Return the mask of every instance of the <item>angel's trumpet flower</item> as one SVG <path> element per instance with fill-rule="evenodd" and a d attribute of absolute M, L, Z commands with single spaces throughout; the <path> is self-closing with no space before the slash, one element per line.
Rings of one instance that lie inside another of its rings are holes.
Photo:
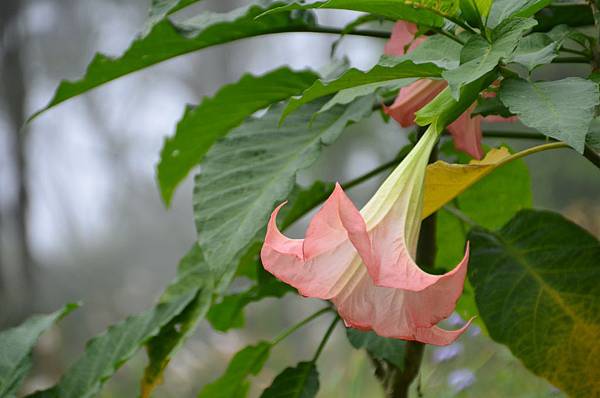
<path fill-rule="evenodd" d="M 439 134 L 431 126 L 410 153 L 392 173 L 366 205 L 359 211 L 338 185 L 310 223 L 304 239 L 288 239 L 278 229 L 275 221 L 281 205 L 271 215 L 261 257 L 264 268 L 278 278 L 294 287 L 304 296 L 331 300 L 347 326 L 363 330 L 372 330 L 381 336 L 422 342 L 437 345 L 447 345 L 457 339 L 469 325 L 453 332 L 442 329 L 435 325 L 451 314 L 462 291 L 468 263 L 468 246 L 463 260 L 451 271 L 443 275 L 428 274 L 419 268 L 414 259 L 420 230 L 424 180 L 428 159 Z"/>

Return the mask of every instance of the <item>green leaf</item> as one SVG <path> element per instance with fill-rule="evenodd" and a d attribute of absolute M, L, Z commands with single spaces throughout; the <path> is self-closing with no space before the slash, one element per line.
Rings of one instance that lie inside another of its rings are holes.
<path fill-rule="evenodd" d="M 275 378 L 272 384 L 261 394 L 260 398 L 315 398 L 319 388 L 319 377 L 315 362 L 301 362 L 295 367 L 291 367 L 287 368 Z"/>
<path fill-rule="evenodd" d="M 600 395 L 600 358 L 596 353 L 600 351 L 600 275 L 598 269 L 600 254 L 600 242 L 586 231 L 557 214 L 551 212 L 526 210 L 521 212 L 499 231 L 493 232 L 480 229 L 474 230 L 469 236 L 473 248 L 469 269 L 469 278 L 475 289 L 477 305 L 492 338 L 508 347 L 534 373 L 545 378 L 572 397 L 590 397 Z"/>
<path fill-rule="evenodd" d="M 336 93 L 341 90 L 362 86 L 383 83 L 390 83 L 404 78 L 427 77 L 439 77 L 442 71 L 439 67 L 431 63 L 417 64 L 411 61 L 405 61 L 401 59 L 383 58 L 380 63 L 367 72 L 360 71 L 354 68 L 349 70 L 336 79 L 331 81 L 319 80 L 315 82 L 298 97 L 291 99 L 288 104 L 283 113 L 282 120 L 301 106 L 319 98 Z"/>
<path fill-rule="evenodd" d="M 152 2 L 147 23 L 148 28 L 150 28 L 162 20 L 169 15 L 174 13 L 195 3 L 197 3 L 202 0 L 152 0 Z"/>
<path fill-rule="evenodd" d="M 553 59 L 557 57 L 560 44 L 550 38 L 547 34 L 541 33 L 532 33 L 521 40 L 518 46 L 507 63 L 514 62 L 525 66 L 530 71 L 541 65 L 551 63 Z"/>
<path fill-rule="evenodd" d="M 514 17 L 531 17 L 540 10 L 550 4 L 552 0 L 495 0 L 492 5 L 487 22 L 488 28 L 494 28 L 509 18 Z"/>
<path fill-rule="evenodd" d="M 529 30 L 536 25 L 537 21 L 527 18 L 511 18 L 500 25 L 492 31 L 492 42 L 489 43 L 480 36 L 473 36 L 467 42 L 462 50 L 461 59 L 462 63 L 458 68 L 446 71 L 442 74 L 443 78 L 447 80 L 454 98 L 458 98 L 460 90 L 463 86 L 476 80 L 495 69 L 498 64 L 503 60 L 510 57 L 524 34 Z"/>
<path fill-rule="evenodd" d="M 321 0 L 310 2 L 303 0 L 288 0 L 287 5 L 267 11 L 262 15 L 267 15 L 285 11 L 315 9 L 340 9 L 364 12 L 392 20 L 403 20 L 413 22 L 420 25 L 436 27 L 442 27 L 444 23 L 444 19 L 439 13 L 448 13 L 447 15 L 455 14 L 457 9 L 457 2 L 453 0 L 444 0 L 440 1 L 432 0 L 416 0 L 411 2 L 403 0 Z M 415 4 L 414 8 L 411 4 Z"/>
<path fill-rule="evenodd" d="M 539 12 L 535 16 L 539 23 L 536 29 L 543 32 L 549 31 L 558 25 L 565 24 L 572 27 L 589 26 L 594 26 L 594 18 L 591 8 L 588 3 L 570 2 L 566 3 L 562 2 L 554 2 L 554 4 L 550 4 L 543 12 Z"/>
<path fill-rule="evenodd" d="M 176 24 L 166 19 L 154 26 L 148 34 L 134 40 L 131 45 L 120 57 L 114 58 L 98 53 L 90 63 L 84 76 L 76 81 L 62 81 L 48 105 L 31 116 L 30 120 L 48 109 L 66 100 L 120 77 L 183 54 L 249 37 L 253 37 L 266 34 L 302 30 L 315 24 L 311 15 L 304 13 L 280 13 L 266 17 L 256 22 L 255 17 L 267 10 L 285 3 L 281 0 L 259 0 L 252 4 L 223 14 L 208 12 L 203 13 L 185 22 Z"/>
<path fill-rule="evenodd" d="M 600 102 L 599 92 L 597 84 L 585 79 L 574 77 L 548 82 L 533 82 L 520 79 L 507 79 L 501 86 L 499 93 L 499 99 L 526 125 L 533 128 L 550 137 L 564 141 L 579 152 L 583 153 L 586 135 L 594 115 L 595 108 Z"/>
<path fill-rule="evenodd" d="M 244 326 L 244 310 L 247 305 L 269 297 L 276 298 L 280 298 L 287 294 L 296 290 L 272 277 L 263 283 L 260 283 L 241 293 L 229 295 L 225 296 L 219 303 L 213 305 L 207 315 L 207 319 L 216 330 L 224 332 L 232 328 L 240 328 Z"/>
<path fill-rule="evenodd" d="M 168 323 L 185 309 L 196 296 L 191 294 L 172 302 L 163 303 L 152 309 L 131 317 L 120 323 L 110 327 L 105 333 L 92 339 L 87 345 L 84 355 L 73 365 L 66 372 L 58 383 L 51 389 L 35 393 L 31 397 L 40 398 L 88 398 L 96 396 L 105 382 L 150 339 L 158 334 L 162 327 Z"/>
<path fill-rule="evenodd" d="M 80 306 L 77 304 L 69 304 L 61 309 L 53 313 L 46 315 L 36 315 L 31 317 L 19 326 L 0 332 L 0 396 L 6 398 L 15 398 L 22 383 L 32 366 L 31 353 L 40 336 L 55 323 Z"/>
<path fill-rule="evenodd" d="M 161 158 L 157 168 L 157 175 L 162 195 L 166 203 L 169 203 L 177 186 L 187 175 L 192 168 L 200 163 L 203 157 L 215 141 L 227 134 L 231 129 L 239 125 L 249 116 L 255 112 L 271 104 L 288 98 L 293 95 L 300 93 L 314 82 L 318 76 L 312 72 L 295 72 L 285 67 L 270 72 L 262 76 L 245 75 L 238 82 L 222 87 L 213 97 L 204 99 L 201 104 L 195 107 L 189 107 L 179 122 L 174 136 L 167 139 L 161 152 Z"/>
<path fill-rule="evenodd" d="M 594 151 L 600 154 L 600 119 L 596 118 L 591 121 L 590 130 L 586 137 L 586 145 L 590 147 Z"/>
<path fill-rule="evenodd" d="M 353 347 L 357 349 L 364 349 L 369 352 L 370 355 L 378 359 L 387 361 L 392 364 L 397 368 L 401 370 L 404 368 L 404 359 L 406 347 L 406 341 L 395 339 L 382 337 L 371 331 L 365 332 L 356 329 L 346 328 L 347 337 Z"/>
<path fill-rule="evenodd" d="M 235 270 L 238 259 L 242 252 L 264 228 L 275 205 L 285 200 L 294 186 L 298 170 L 308 167 L 318 158 L 322 146 L 332 143 L 342 132 L 348 124 L 359 120 L 372 113 L 373 97 L 364 97 L 346 107 L 339 106 L 321 114 L 310 124 L 312 116 L 324 103 L 319 101 L 307 105 L 291 116 L 285 126 L 277 127 L 284 105 L 275 106 L 259 119 L 252 119 L 233 131 L 212 147 L 202 164 L 202 171 L 196 180 L 194 195 L 195 213 L 199 244 L 210 267 L 226 282 Z"/>
<path fill-rule="evenodd" d="M 472 115 L 482 115 L 480 116 L 498 115 L 507 118 L 513 116 L 511 112 L 508 109 L 500 100 L 496 95 L 495 97 L 481 98 L 479 99 L 477 107 L 473 110 Z"/>
<path fill-rule="evenodd" d="M 165 303 L 176 301 L 183 297 L 193 294 L 194 298 L 183 310 L 160 329 L 159 333 L 146 344 L 149 362 L 145 370 L 141 385 L 141 398 L 147 398 L 161 381 L 164 370 L 168 365 L 173 355 L 193 332 L 199 320 L 203 318 L 211 304 L 214 288 L 214 282 L 211 276 L 206 273 L 207 267 L 198 246 L 195 244 L 181 261 L 178 268 L 178 277 L 166 290 L 162 296 L 160 302 Z"/>
<path fill-rule="evenodd" d="M 489 13 L 490 9 L 492 5 L 492 0 L 460 0 L 460 8 L 462 17 L 472 26 L 477 28 L 484 29 L 485 27 L 484 19 L 486 19 Z"/>
<path fill-rule="evenodd" d="M 526 163 L 522 160 L 516 160 L 499 168 L 467 190 L 455 199 L 450 205 L 458 209 L 476 223 L 486 228 L 499 228 L 511 219 L 518 211 L 531 207 L 532 203 L 531 181 Z M 435 264 L 438 268 L 448 270 L 463 258 L 467 232 L 470 227 L 446 210 L 442 209 L 438 212 L 436 236 L 437 251 Z M 473 289 L 467 281 L 463 294 L 458 302 L 456 310 L 463 318 L 467 319 L 478 315 Z M 476 322 L 481 322 L 480 318 L 476 318 Z"/>
<path fill-rule="evenodd" d="M 237 353 L 230 362 L 224 374 L 219 378 L 213 382 L 205 386 L 198 395 L 198 398 L 243 398 L 247 396 L 248 389 L 250 385 L 247 380 L 249 376 L 258 374 L 264 365 L 270 354 L 271 343 L 262 341 L 256 345 L 247 347 Z"/>
<path fill-rule="evenodd" d="M 461 53 L 463 46 L 444 35 L 433 35 L 428 37 L 420 45 L 410 52 L 400 57 L 391 57 L 391 62 L 399 63 L 404 60 L 411 61 L 416 64 L 426 64 L 431 63 L 445 70 L 454 69 L 459 66 Z"/>

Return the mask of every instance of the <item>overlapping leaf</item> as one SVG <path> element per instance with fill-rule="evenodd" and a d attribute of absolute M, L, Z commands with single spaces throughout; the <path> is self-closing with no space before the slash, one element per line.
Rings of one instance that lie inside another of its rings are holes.
<path fill-rule="evenodd" d="M 295 367 L 291 367 L 287 368 L 275 378 L 271 386 L 266 389 L 260 396 L 262 398 L 314 398 L 319 390 L 319 377 L 316 365 L 313 361 L 308 362 L 301 362 Z"/>
<path fill-rule="evenodd" d="M 120 57 L 113 58 L 103 54 L 97 54 L 88 66 L 86 73 L 81 79 L 74 81 L 62 81 L 48 105 L 32 117 L 66 100 L 120 77 L 183 54 L 245 38 L 272 33 L 301 30 L 314 25 L 314 20 L 310 15 L 303 13 L 279 13 L 265 17 L 257 21 L 255 17 L 267 10 L 284 4 L 283 0 L 259 0 L 252 4 L 223 14 L 207 12 L 177 25 L 165 18 L 158 23 L 145 35 L 136 39 Z"/>
<path fill-rule="evenodd" d="M 511 17 L 531 17 L 537 12 L 551 3 L 551 0 L 495 0 L 492 5 L 487 22 L 489 28 L 494 28 L 499 25 L 504 21 Z"/>
<path fill-rule="evenodd" d="M 583 153 L 586 137 L 591 122 L 594 116 L 595 108 L 600 102 L 600 96 L 597 84 L 589 80 L 575 77 L 547 82 L 533 82 L 520 79 L 508 79 L 502 84 L 499 94 L 501 101 L 528 126 L 533 128 L 548 136 L 565 142 L 579 152 Z"/>
<path fill-rule="evenodd" d="M 524 65 L 530 71 L 541 65 L 548 64 L 555 58 L 558 56 L 559 43 L 553 40 L 547 35 L 543 33 L 534 33 L 525 37 L 520 41 L 518 46 L 508 61 L 509 62 L 515 62 Z"/>
<path fill-rule="evenodd" d="M 285 199 L 294 186 L 297 171 L 310 165 L 316 160 L 323 145 L 328 145 L 340 135 L 348 123 L 356 122 L 372 112 L 373 98 L 365 97 L 345 107 L 336 107 L 320 115 L 311 123 L 312 116 L 322 106 L 322 102 L 311 103 L 292 115 L 282 127 L 277 126 L 284 106 L 278 105 L 269 110 L 263 117 L 249 121 L 233 131 L 211 149 L 202 165 L 202 171 L 195 182 L 194 205 L 199 244 L 209 265 L 226 281 L 236 269 L 238 257 L 264 227 L 274 206 Z"/>
<path fill-rule="evenodd" d="M 147 23 L 147 25 L 149 28 L 161 21 L 167 16 L 175 12 L 191 5 L 202 0 L 152 0 L 151 6 Z"/>
<path fill-rule="evenodd" d="M 444 22 L 442 15 L 449 16 L 453 16 L 457 11 L 457 1 L 453 0 L 443 0 L 439 1 L 435 0 L 320 0 L 312 2 L 304 0 L 288 0 L 288 4 L 264 13 L 271 14 L 279 12 L 295 10 L 320 9 L 340 9 L 364 12 L 395 20 L 404 20 L 413 22 L 421 25 L 442 27 Z"/>
<path fill-rule="evenodd" d="M 6 398 L 11 398 L 15 397 L 24 379 L 31 368 L 32 364 L 31 353 L 41 334 L 48 329 L 59 320 L 78 307 L 76 304 L 70 304 L 53 313 L 46 315 L 39 315 L 33 316 L 17 327 L 0 332 L 0 396 Z"/>
<path fill-rule="evenodd" d="M 493 339 L 508 346 L 514 354 L 534 373 L 545 378 L 572 397 L 591 397 L 600 395 L 600 345 L 597 337 L 600 333 L 600 275 L 598 269 L 600 254 L 600 242 L 589 233 L 555 213 L 528 210 L 521 212 L 499 231 L 493 232 L 480 229 L 474 230 L 469 236 L 472 245 L 469 278 L 474 287 L 479 311 Z"/>
<path fill-rule="evenodd" d="M 525 33 L 538 23 L 533 19 L 527 18 L 512 18 L 507 20 L 492 31 L 492 39 L 491 43 L 480 36 L 475 35 L 470 38 L 465 45 L 462 51 L 461 58 L 462 63 L 458 68 L 446 71 L 442 75 L 447 81 L 454 97 L 458 98 L 460 90 L 463 86 L 476 80 L 493 70 L 497 66 L 499 62 L 510 57 Z"/>
<path fill-rule="evenodd" d="M 174 136 L 167 139 L 161 152 L 161 158 L 157 168 L 157 175 L 162 194 L 165 202 L 169 203 L 176 187 L 187 175 L 192 168 L 201 162 L 204 155 L 216 140 L 222 137 L 253 113 L 271 104 L 288 98 L 293 95 L 300 93 L 314 82 L 318 75 L 308 71 L 295 72 L 285 67 L 274 70 L 262 76 L 245 75 L 238 82 L 222 87 L 213 97 L 205 98 L 197 107 L 189 107 L 179 122 Z"/>
<path fill-rule="evenodd" d="M 371 331 L 366 332 L 351 328 L 347 328 L 346 332 L 348 339 L 353 347 L 357 349 L 364 349 L 372 356 L 381 360 L 384 360 L 392 364 L 397 368 L 401 370 L 404 368 L 404 362 L 406 346 L 406 341 L 402 340 L 382 337 Z"/>

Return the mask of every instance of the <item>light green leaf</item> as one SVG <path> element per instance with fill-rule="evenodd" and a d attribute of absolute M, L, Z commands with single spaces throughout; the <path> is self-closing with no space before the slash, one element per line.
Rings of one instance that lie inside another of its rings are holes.
<path fill-rule="evenodd" d="M 400 0 L 321 0 L 310 2 L 303 0 L 288 0 L 287 5 L 267 11 L 262 15 L 267 15 L 279 12 L 295 10 L 320 9 L 340 9 L 364 12 L 393 20 L 403 20 L 413 22 L 420 25 L 442 27 L 444 23 L 444 19 L 441 14 L 450 16 L 455 14 L 457 10 L 457 2 L 453 0 L 444 0 L 440 1 L 432 0 L 416 0 L 412 1 Z"/>
<path fill-rule="evenodd" d="M 295 291 L 294 289 L 271 276 L 267 281 L 259 283 L 244 292 L 225 296 L 220 302 L 213 305 L 207 315 L 207 319 L 211 324 L 214 329 L 224 332 L 232 328 L 240 328 L 244 326 L 244 310 L 247 305 L 268 298 L 281 298 L 286 294 Z"/>
<path fill-rule="evenodd" d="M 255 17 L 269 9 L 284 4 L 283 0 L 259 0 L 252 4 L 223 14 L 206 12 L 185 22 L 176 24 L 166 19 L 154 26 L 148 34 L 134 40 L 129 48 L 119 57 L 115 58 L 98 53 L 90 63 L 84 76 L 76 81 L 62 81 L 48 105 L 31 116 L 30 120 L 48 109 L 60 103 L 120 77 L 183 54 L 249 37 L 281 32 L 301 30 L 315 23 L 311 15 L 304 13 L 280 13 L 266 17 L 256 22 Z"/>
<path fill-rule="evenodd" d="M 53 313 L 46 315 L 36 315 L 31 317 L 19 326 L 0 332 L 0 396 L 4 398 L 15 398 L 23 381 L 30 370 L 32 365 L 31 353 L 40 336 L 55 323 L 80 306 L 76 304 L 69 304 L 61 309 Z"/>
<path fill-rule="evenodd" d="M 456 198 L 450 205 L 458 209 L 476 223 L 486 228 L 499 228 L 511 219 L 520 210 L 531 207 L 532 203 L 531 183 L 527 165 L 523 160 L 515 160 L 497 169 Z M 446 210 L 442 209 L 438 213 L 436 236 L 437 253 L 436 258 L 436 267 L 448 270 L 463 258 L 467 232 L 470 227 Z M 474 294 L 471 286 L 467 281 L 463 294 L 457 305 L 456 311 L 464 318 L 468 319 L 478 315 Z M 481 322 L 480 318 L 476 318 L 476 322 Z"/>
<path fill-rule="evenodd" d="M 495 0 L 492 5 L 487 22 L 489 28 L 494 28 L 507 19 L 513 17 L 530 17 L 546 6 L 550 5 L 551 0 Z"/>
<path fill-rule="evenodd" d="M 555 213 L 527 210 L 521 212 L 499 231 L 493 232 L 480 229 L 474 230 L 469 236 L 472 246 L 472 252 L 469 268 L 469 278 L 475 289 L 477 305 L 492 338 L 498 342 L 507 345 L 516 356 L 534 373 L 546 379 L 572 397 L 592 397 L 600 395 L 600 356 L 596 355 L 600 350 L 600 277 L 598 270 L 600 255 L 600 242 L 586 231 Z"/>
<path fill-rule="evenodd" d="M 296 72 L 284 67 L 275 70 L 261 76 L 245 75 L 238 82 L 222 87 L 213 97 L 204 99 L 201 104 L 195 107 L 189 107 L 179 122 L 174 136 L 167 139 L 161 152 L 161 158 L 157 168 L 157 176 L 164 202 L 169 203 L 178 184 L 186 177 L 190 170 L 201 162 L 203 157 L 215 141 L 227 134 L 231 129 L 239 125 L 249 116 L 255 112 L 271 104 L 288 98 L 293 95 L 298 94 L 311 85 L 318 76 L 312 72 Z"/>
<path fill-rule="evenodd" d="M 356 329 L 346 328 L 347 337 L 353 347 L 357 349 L 365 349 L 372 356 L 378 359 L 387 361 L 392 364 L 397 368 L 402 370 L 404 368 L 404 364 L 406 345 L 406 341 L 402 340 L 382 337 L 371 331 L 365 332 Z"/>
<path fill-rule="evenodd" d="M 235 270 L 239 256 L 265 226 L 275 205 L 285 200 L 294 186 L 298 170 L 308 167 L 318 158 L 322 146 L 331 144 L 342 132 L 348 124 L 359 120 L 372 113 L 373 97 L 364 97 L 346 107 L 339 106 L 319 115 L 311 124 L 312 115 L 324 104 L 321 100 L 307 105 L 291 116 L 285 126 L 277 127 L 284 105 L 273 106 L 263 117 L 249 121 L 233 131 L 210 150 L 202 164 L 202 173 L 197 177 L 194 193 L 194 205 L 199 244 L 209 265 L 226 282 Z"/>
<path fill-rule="evenodd" d="M 131 317 L 120 323 L 110 327 L 105 333 L 92 339 L 87 345 L 84 355 L 73 365 L 66 372 L 58 383 L 53 388 L 35 393 L 30 397 L 39 398 L 90 398 L 96 396 L 105 382 L 150 339 L 158 334 L 162 327 L 168 323 L 185 309 L 196 296 L 191 294 L 171 302 L 163 303 L 152 309 Z"/>
<path fill-rule="evenodd" d="M 173 355 L 193 332 L 200 319 L 204 317 L 211 304 L 214 291 L 214 282 L 212 276 L 205 272 L 208 268 L 198 246 L 195 244 L 180 262 L 178 269 L 178 275 L 175 281 L 171 283 L 162 296 L 160 302 L 165 303 L 173 302 L 189 295 L 195 295 L 194 299 L 177 315 L 161 328 L 158 334 L 146 344 L 149 362 L 145 370 L 141 385 L 141 398 L 148 398 L 157 385 L 161 383 L 164 370 L 168 365 Z"/>
<path fill-rule="evenodd" d="M 152 2 L 147 23 L 148 30 L 157 23 L 163 20 L 167 16 L 176 12 L 195 3 L 197 3 L 202 0 L 152 0 Z"/>
<path fill-rule="evenodd" d="M 596 108 L 600 101 L 598 86 L 590 80 L 574 77 L 548 82 L 533 82 L 520 79 L 508 79 L 500 86 L 499 97 L 512 113 L 516 114 L 524 124 L 535 129 L 548 136 L 565 142 L 581 153 L 583 153 L 586 136 Z"/>
<path fill-rule="evenodd" d="M 510 57 L 525 33 L 537 24 L 536 20 L 525 18 L 511 18 L 500 25 L 492 31 L 492 41 L 490 44 L 480 36 L 474 36 L 468 40 L 463 49 L 463 53 L 461 57 L 462 64 L 456 69 L 446 71 L 442 73 L 443 78 L 447 80 L 453 96 L 458 99 L 461 87 L 474 81 L 495 69 L 499 62 Z"/>
<path fill-rule="evenodd" d="M 547 64 L 552 62 L 552 60 L 558 56 L 559 43 L 554 41 L 547 35 L 543 33 L 533 33 L 520 40 L 519 44 L 512 56 L 506 61 L 507 63 L 514 62 L 524 65 L 530 71 L 541 65 Z"/>
<path fill-rule="evenodd" d="M 282 120 L 301 106 L 322 97 L 337 93 L 338 91 L 355 87 L 383 83 L 390 83 L 405 78 L 428 77 L 439 77 L 442 71 L 439 67 L 431 63 L 423 64 L 416 64 L 411 61 L 404 61 L 401 59 L 383 58 L 380 63 L 367 72 L 360 71 L 354 68 L 349 70 L 336 79 L 328 81 L 326 80 L 318 80 L 310 87 L 303 92 L 301 96 L 291 99 L 282 116 Z"/>
<path fill-rule="evenodd" d="M 213 382 L 205 386 L 198 395 L 198 398 L 243 398 L 247 396 L 248 389 L 250 385 L 247 380 L 249 376 L 258 374 L 261 370 L 269 356 L 273 344 L 263 341 L 253 346 L 249 346 L 238 352 L 231 360 L 224 374 L 219 378 Z"/>
<path fill-rule="evenodd" d="M 315 398 L 319 388 L 319 377 L 315 362 L 301 362 L 295 367 L 291 367 L 287 368 L 275 378 L 271 386 L 266 389 L 259 398 Z"/>
<path fill-rule="evenodd" d="M 390 63 L 398 63 L 402 61 L 411 61 L 416 64 L 426 64 L 431 63 L 445 70 L 454 69 L 459 66 L 461 53 L 463 47 L 460 44 L 444 35 L 431 35 L 417 47 L 407 54 L 400 57 L 390 57 Z"/>

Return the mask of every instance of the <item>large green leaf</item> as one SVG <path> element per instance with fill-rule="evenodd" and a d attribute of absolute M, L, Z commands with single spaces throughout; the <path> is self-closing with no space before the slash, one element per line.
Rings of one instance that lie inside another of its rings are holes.
<path fill-rule="evenodd" d="M 526 210 L 521 212 L 497 233 L 476 228 L 469 236 L 473 248 L 469 269 L 469 279 L 474 287 L 479 311 L 493 339 L 508 346 L 515 355 L 534 373 L 545 378 L 572 397 L 600 397 L 600 311 L 600 242 L 586 231 L 556 213 Z"/>
<path fill-rule="evenodd" d="M 293 95 L 300 93 L 314 82 L 318 75 L 308 71 L 296 72 L 284 67 L 270 72 L 261 76 L 245 75 L 237 82 L 223 87 L 212 97 L 204 99 L 201 104 L 195 107 L 189 107 L 179 122 L 174 136 L 167 139 L 161 152 L 161 158 L 157 168 L 157 174 L 161 192 L 165 202 L 169 203 L 176 187 L 187 175 L 192 168 L 201 162 L 204 155 L 216 140 L 222 137 L 255 112 L 271 104 L 288 98 Z"/>
<path fill-rule="evenodd" d="M 19 326 L 0 332 L 0 396 L 4 398 L 11 398 L 15 397 L 24 379 L 31 368 L 32 364 L 31 353 L 41 334 L 48 329 L 59 320 L 78 307 L 76 304 L 70 304 L 53 313 L 46 315 L 37 315 L 31 317 Z"/>
<path fill-rule="evenodd" d="M 162 327 L 168 323 L 184 310 L 196 296 L 191 293 L 176 300 L 158 305 L 158 306 L 139 315 L 133 316 L 120 323 L 110 327 L 105 333 L 92 339 L 87 345 L 84 355 L 73 365 L 66 372 L 58 383 L 51 389 L 35 393 L 31 397 L 40 398 L 86 398 L 95 397 L 99 392 L 102 385 L 151 338 L 159 333 Z"/>
<path fill-rule="evenodd" d="M 202 171 L 196 180 L 194 195 L 194 205 L 199 244 L 209 265 L 227 281 L 237 265 L 237 259 L 264 227 L 274 206 L 286 198 L 294 186 L 298 170 L 308 167 L 318 158 L 322 146 L 330 144 L 339 136 L 348 123 L 355 122 L 372 113 L 373 97 L 364 97 L 346 107 L 338 106 L 321 114 L 311 123 L 312 116 L 323 104 L 322 100 L 309 104 L 291 116 L 284 126 L 277 127 L 284 105 L 273 106 L 263 117 L 249 121 L 233 131 L 211 148 L 202 165 Z"/>
<path fill-rule="evenodd" d="M 273 344 L 263 341 L 253 346 L 249 346 L 238 352 L 231 360 L 224 374 L 219 378 L 213 382 L 203 387 L 197 398 L 242 398 L 246 397 L 250 385 L 247 379 L 249 376 L 258 374 L 264 365 L 269 356 Z"/>
<path fill-rule="evenodd" d="M 301 362 L 295 367 L 291 367 L 287 368 L 275 378 L 271 386 L 266 389 L 259 398 L 314 398 L 319 390 L 319 375 L 315 364 L 312 360 L 311 362 Z"/>
<path fill-rule="evenodd" d="M 393 20 L 404 20 L 413 22 L 422 25 L 440 27 L 444 25 L 444 19 L 441 15 L 451 16 L 455 14 L 457 10 L 457 1 L 451 0 L 444 0 L 440 1 L 432 0 L 417 0 L 413 1 L 399 0 L 320 0 L 312 2 L 304 0 L 288 0 L 287 5 L 265 12 L 265 15 L 286 11 L 296 10 L 319 9 L 342 9 L 369 13 Z"/>
<path fill-rule="evenodd" d="M 595 108 L 600 102 L 598 85 L 589 80 L 575 77 L 547 82 L 533 82 L 515 78 L 506 80 L 501 86 L 499 97 L 512 113 L 517 114 L 522 122 L 526 125 L 533 128 L 550 137 L 564 141 L 579 152 L 583 152 L 587 133 L 591 122 L 594 116 Z"/>
<path fill-rule="evenodd" d="M 75 81 L 63 81 L 46 107 L 36 113 L 32 117 L 66 100 L 120 77 L 177 56 L 209 47 L 245 38 L 267 34 L 303 30 L 315 24 L 311 15 L 303 13 L 278 13 L 255 21 L 255 17 L 269 9 L 285 3 L 281 0 L 258 0 L 253 4 L 222 14 L 206 12 L 185 22 L 176 24 L 166 19 L 155 25 L 147 35 L 137 38 L 119 58 L 113 58 L 103 54 L 96 54 L 83 77 Z"/>
<path fill-rule="evenodd" d="M 404 362 L 406 346 L 406 341 L 397 339 L 382 337 L 371 331 L 366 332 L 351 328 L 346 328 L 347 337 L 353 347 L 357 349 L 364 349 L 372 356 L 378 359 L 387 361 L 399 369 L 404 369 Z"/>
<path fill-rule="evenodd" d="M 516 160 L 499 168 L 457 197 L 450 205 L 456 208 L 476 223 L 486 228 L 496 229 L 508 222 L 518 211 L 530 207 L 532 203 L 531 183 L 527 165 L 523 160 Z M 464 254 L 467 232 L 471 227 L 446 210 L 442 209 L 438 213 L 436 235 L 437 250 L 435 263 L 437 267 L 447 270 L 461 260 Z M 463 294 L 457 305 L 457 312 L 463 317 L 467 319 L 478 315 L 473 290 L 467 280 Z M 480 317 L 475 320 L 480 322 Z"/>
<path fill-rule="evenodd" d="M 418 64 L 408 60 L 388 58 L 383 58 L 381 62 L 370 70 L 365 72 L 353 68 L 349 70 L 336 79 L 332 80 L 318 80 L 311 86 L 304 91 L 301 96 L 291 99 L 283 113 L 282 120 L 303 105 L 322 97 L 334 94 L 341 90 L 363 86 L 385 83 L 391 83 L 399 79 L 421 77 L 440 77 L 442 69 L 432 63 L 426 63 Z"/>
<path fill-rule="evenodd" d="M 199 320 L 204 317 L 211 304 L 214 291 L 214 282 L 212 276 L 206 272 L 208 268 L 198 246 L 195 243 L 188 253 L 182 259 L 178 268 L 178 275 L 174 282 L 167 288 L 161 298 L 160 303 L 167 303 L 176 301 L 183 297 L 190 295 L 195 295 L 194 299 L 177 315 L 161 328 L 158 334 L 149 341 L 146 345 L 149 359 L 149 363 L 145 370 L 141 385 L 141 398 L 147 398 L 161 381 L 163 372 L 169 363 L 173 354 L 186 340 L 194 331 Z"/>
<path fill-rule="evenodd" d="M 500 25 L 492 31 L 492 39 L 491 43 L 480 36 L 475 35 L 470 38 L 465 45 L 462 51 L 461 58 L 462 63 L 458 68 L 446 71 L 442 75 L 447 81 L 454 97 L 458 98 L 460 90 L 463 86 L 476 80 L 493 70 L 501 61 L 511 56 L 524 34 L 538 23 L 534 19 L 524 18 L 511 18 Z"/>
<path fill-rule="evenodd" d="M 510 17 L 529 17 L 534 15 L 538 11 L 547 6 L 551 3 L 551 0 L 495 0 L 492 5 L 487 22 L 489 28 L 494 28 Z"/>

